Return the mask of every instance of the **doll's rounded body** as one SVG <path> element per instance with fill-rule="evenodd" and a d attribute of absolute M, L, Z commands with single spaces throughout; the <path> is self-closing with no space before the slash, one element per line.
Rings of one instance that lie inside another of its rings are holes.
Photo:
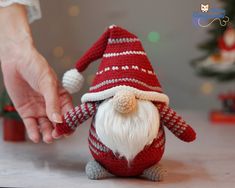
<path fill-rule="evenodd" d="M 90 128 L 88 141 L 89 143 L 89 147 L 92 155 L 97 162 L 110 173 L 117 176 L 127 177 L 130 176 L 141 176 L 144 171 L 145 170 L 158 163 L 161 159 L 164 152 L 165 142 L 165 134 L 164 130 L 162 126 L 160 126 L 157 136 L 150 145 L 147 146 L 134 157 L 134 159 L 128 162 L 125 157 L 120 157 L 118 153 L 114 154 L 111 150 L 102 143 L 98 137 L 95 130 L 94 121 L 93 121 Z"/>

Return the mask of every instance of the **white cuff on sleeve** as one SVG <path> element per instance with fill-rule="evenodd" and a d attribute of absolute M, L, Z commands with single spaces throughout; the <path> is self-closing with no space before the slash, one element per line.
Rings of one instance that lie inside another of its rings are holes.
<path fill-rule="evenodd" d="M 27 5 L 28 15 L 29 22 L 31 23 L 36 20 L 41 18 L 41 12 L 39 0 L 0 0 L 0 7 L 6 7 L 14 3 L 18 3 L 20 4 Z"/>

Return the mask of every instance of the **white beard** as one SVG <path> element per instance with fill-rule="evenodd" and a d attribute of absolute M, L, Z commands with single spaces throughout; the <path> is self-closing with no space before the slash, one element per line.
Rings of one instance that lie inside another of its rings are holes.
<path fill-rule="evenodd" d="M 113 100 L 109 99 L 100 104 L 95 119 L 95 125 L 97 134 L 102 143 L 110 149 L 111 149 L 114 154 L 118 153 L 119 157 L 125 157 L 129 163 L 139 152 L 143 150 L 146 145 L 150 145 L 157 135 L 159 128 L 160 123 L 158 110 L 152 102 L 143 100 L 137 100 L 136 110 L 127 114 L 122 114 L 118 112 L 114 109 Z"/>

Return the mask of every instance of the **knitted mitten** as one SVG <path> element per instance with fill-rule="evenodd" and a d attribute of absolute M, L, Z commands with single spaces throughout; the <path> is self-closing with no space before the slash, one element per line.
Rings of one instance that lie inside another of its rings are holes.
<path fill-rule="evenodd" d="M 155 105 L 158 107 L 160 114 L 161 121 L 163 124 L 165 126 L 177 137 L 182 140 L 186 142 L 190 142 L 196 139 L 196 134 L 194 130 L 183 120 L 181 116 L 180 116 L 172 109 L 166 105 L 162 103 L 158 104 Z"/>
<path fill-rule="evenodd" d="M 85 103 L 84 103 L 79 106 L 77 106 L 66 113 L 63 117 L 63 123 L 58 124 L 57 123 L 55 128 L 57 132 L 59 135 L 68 134 L 74 131 L 78 125 L 82 124 L 85 121 L 91 117 L 95 114 L 98 108 L 99 103 L 97 102 L 89 102 Z"/>

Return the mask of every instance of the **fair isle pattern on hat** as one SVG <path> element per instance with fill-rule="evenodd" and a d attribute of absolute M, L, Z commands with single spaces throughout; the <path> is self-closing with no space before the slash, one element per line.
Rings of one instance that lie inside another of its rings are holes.
<path fill-rule="evenodd" d="M 132 65 L 133 66 L 129 66 L 125 65 L 127 66 L 117 66 L 107 67 L 104 69 L 98 72 L 96 72 L 96 75 L 98 75 L 108 71 L 114 71 L 123 70 L 127 70 L 132 69 L 141 71 L 148 74 L 155 74 L 153 75 L 157 74 L 152 71 L 153 70 L 148 70 L 141 68 L 141 70 L 138 66 Z"/>
<path fill-rule="evenodd" d="M 127 55 L 142 55 L 146 56 L 146 53 L 143 51 L 123 51 L 125 52 L 115 53 L 107 53 L 103 54 L 103 56 L 104 58 L 115 57 Z"/>
<path fill-rule="evenodd" d="M 140 41 L 138 38 L 123 38 L 113 39 L 109 38 L 108 40 L 108 44 L 124 43 L 128 43 Z"/>
<path fill-rule="evenodd" d="M 97 89 L 105 85 L 112 84 L 112 83 L 125 82 L 131 82 L 136 83 L 143 86 L 155 91 L 160 92 L 162 91 L 161 87 L 157 86 L 151 86 L 146 83 L 133 78 L 120 78 L 116 79 L 106 80 L 94 86 L 90 87 L 90 91 L 96 90 Z"/>
<path fill-rule="evenodd" d="M 113 96 L 119 89 L 127 89 L 134 92 L 137 98 L 145 100 L 159 101 L 168 104 L 169 102 L 168 96 L 164 94 L 156 74 L 138 37 L 126 30 L 118 26 L 112 25 L 100 37 L 86 53 L 80 58 L 76 64 L 76 68 L 78 72 L 82 72 L 93 62 L 101 58 L 102 60 L 88 93 L 85 93 L 82 97 L 82 102 L 97 101 L 106 99 Z M 72 79 L 65 77 L 63 82 L 66 89 L 67 87 L 69 91 L 74 91 L 81 87 L 74 86 L 74 90 L 72 85 L 76 82 L 72 83 Z M 72 84 L 68 84 L 69 80 Z M 75 80 L 81 80 L 80 78 Z"/>

